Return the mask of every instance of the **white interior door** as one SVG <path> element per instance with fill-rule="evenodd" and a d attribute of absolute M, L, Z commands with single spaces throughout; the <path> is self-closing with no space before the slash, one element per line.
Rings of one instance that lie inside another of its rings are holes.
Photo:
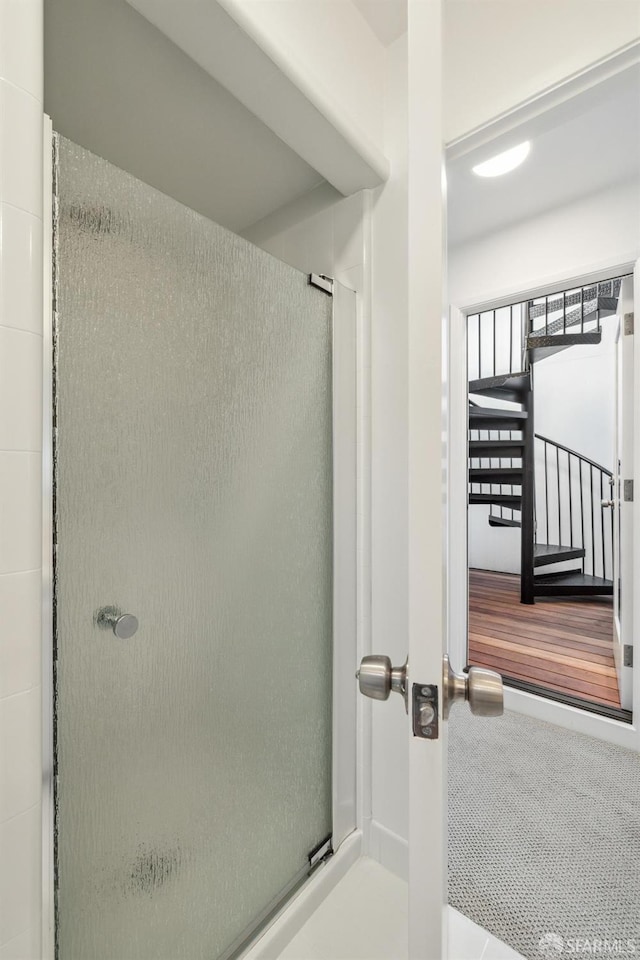
<path fill-rule="evenodd" d="M 409 600 L 409 714 L 407 728 L 409 742 L 409 957 L 439 960 L 449 955 L 446 939 L 446 727 L 442 713 L 441 680 L 445 638 L 443 561 L 445 551 L 443 446 L 442 442 L 443 356 L 443 294 L 445 270 L 444 229 L 442 99 L 442 44 L 443 2 L 408 1 L 408 126 L 409 130 L 408 239 L 409 454 L 408 458 Z M 424 730 L 432 729 L 431 740 L 413 735 L 414 688 L 416 692 L 416 730 L 421 733 L 419 711 L 428 719 L 428 703 L 422 691 L 437 691 L 434 722 L 421 725 Z"/>
<path fill-rule="evenodd" d="M 633 514 L 634 506 L 629 485 L 633 478 L 634 432 L 634 338 L 633 331 L 634 297 L 634 281 L 629 277 L 622 281 L 618 305 L 619 323 L 615 355 L 616 399 L 616 421 L 614 433 L 614 481 L 610 501 L 613 514 L 614 566 L 614 655 L 621 705 L 625 709 L 632 708 L 633 597 Z"/>
<path fill-rule="evenodd" d="M 408 268 L 396 294 L 408 296 L 406 314 L 399 303 L 397 324 L 406 323 L 408 394 L 406 416 L 398 421 L 397 429 L 408 430 L 408 456 L 404 464 L 408 522 L 407 609 L 409 668 L 392 665 L 387 655 L 364 657 L 359 672 L 360 693 L 386 701 L 392 690 L 404 695 L 407 704 L 406 735 L 409 740 L 409 957 L 424 960 L 443 960 L 447 955 L 445 912 L 446 902 L 446 746 L 441 690 L 445 632 L 443 563 L 445 538 L 444 455 L 442 440 L 443 380 L 444 199 L 441 88 L 443 0 L 408 0 L 408 64 L 407 85 L 408 165 L 406 205 L 408 253 Z M 392 721 L 392 704 L 387 707 Z"/>
<path fill-rule="evenodd" d="M 408 667 L 393 666 L 386 656 L 365 657 L 360 668 L 360 690 L 366 695 L 385 700 L 393 690 L 404 695 L 407 706 L 406 735 L 409 741 L 409 957 L 416 960 L 442 960 L 448 956 L 446 913 L 447 826 L 446 821 L 446 750 L 447 706 L 454 699 L 471 700 L 475 713 L 502 713 L 502 685 L 499 676 L 474 668 L 468 676 L 451 676 L 446 669 L 446 463 L 447 455 L 443 429 L 446 388 L 444 286 L 445 266 L 441 81 L 443 0 L 409 0 L 408 59 L 408 314 L 408 453 L 407 464 L 408 526 Z"/>

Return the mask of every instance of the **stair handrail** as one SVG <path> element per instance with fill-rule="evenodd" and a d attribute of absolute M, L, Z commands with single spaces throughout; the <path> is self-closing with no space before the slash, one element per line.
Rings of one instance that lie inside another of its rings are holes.
<path fill-rule="evenodd" d="M 586 462 L 610 477 L 612 477 L 614 473 L 604 466 L 592 460 L 579 452 L 545 436 L 538 433 L 536 433 L 534 437 L 559 448 L 569 454 L 573 455 Z"/>
<path fill-rule="evenodd" d="M 546 526 L 546 543 L 553 541 L 552 531 L 558 523 L 558 543 L 582 548 L 585 552 L 582 567 L 595 576 L 600 575 L 605 579 L 613 579 L 613 513 L 606 519 L 604 501 L 610 499 L 605 484 L 613 480 L 613 471 L 576 450 L 543 434 L 534 433 L 534 442 L 545 444 L 544 475 L 538 477 L 535 486 L 534 519 L 532 542 L 544 542 L 537 534 Z M 490 506 L 490 515 L 506 519 L 523 518 L 521 508 L 500 505 L 498 514 Z M 514 484 L 497 481 L 488 481 L 490 492 L 514 494 Z M 559 451 L 547 461 L 546 452 L 547 447 Z M 512 467 L 514 457 L 506 458 Z M 479 484 L 482 489 L 482 481 L 471 481 Z M 559 459 L 560 451 L 564 456 Z"/>
<path fill-rule="evenodd" d="M 544 472 L 543 483 L 536 482 L 536 505 L 535 542 L 539 542 L 538 535 L 543 513 L 547 544 L 551 538 L 550 527 L 555 528 L 555 518 L 550 525 L 550 517 L 557 511 L 558 544 L 566 543 L 565 535 L 568 529 L 570 547 L 580 547 L 584 552 L 581 569 L 590 568 L 590 575 L 613 580 L 614 520 L 613 510 L 605 521 L 605 508 L 609 506 L 609 495 L 604 483 L 612 484 L 613 472 L 603 465 L 573 449 L 544 435 L 536 433 L 535 440 L 544 444 Z M 549 447 L 556 450 L 555 466 L 552 455 L 550 467 L 552 488 L 550 483 L 547 451 Z M 572 457 L 577 463 L 577 474 L 572 478 Z M 573 494 L 575 490 L 579 499 L 574 509 Z M 562 473 L 561 462 L 566 462 L 566 472 Z M 567 457 L 561 461 L 559 455 L 560 451 Z"/>

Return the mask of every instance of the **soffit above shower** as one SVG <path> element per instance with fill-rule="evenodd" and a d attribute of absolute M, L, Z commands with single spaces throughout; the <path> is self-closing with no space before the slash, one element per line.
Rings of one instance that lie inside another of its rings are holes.
<path fill-rule="evenodd" d="M 126 0 L 133 7 L 235 97 L 344 196 L 381 184 L 389 177 L 390 165 L 384 151 L 384 119 L 386 51 L 351 0 L 289 0 L 183 0 Z"/>
<path fill-rule="evenodd" d="M 236 233 L 324 182 L 322 177 L 235 98 L 123 0 L 49 0 L 45 5 L 45 108 L 57 131 Z"/>

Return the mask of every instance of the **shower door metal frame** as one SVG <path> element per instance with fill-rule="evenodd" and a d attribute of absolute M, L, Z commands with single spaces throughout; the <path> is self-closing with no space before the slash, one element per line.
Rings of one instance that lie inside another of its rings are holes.
<path fill-rule="evenodd" d="M 334 282 L 333 295 L 332 375 L 333 473 L 333 625 L 332 810 L 333 852 L 359 829 L 359 763 L 357 735 L 358 706 L 355 673 L 357 662 L 357 596 L 359 591 L 357 450 L 359 430 L 357 394 L 358 390 L 358 350 L 356 293 Z M 54 325 L 55 296 L 54 287 L 53 220 L 55 213 L 53 150 L 55 137 L 50 117 L 43 115 L 43 217 L 45 222 L 43 256 L 43 432 L 42 489 L 42 910 L 42 960 L 56 960 L 55 895 L 56 886 L 54 792 L 55 590 L 54 505 L 55 501 L 54 424 L 55 356 Z M 256 934 L 256 941 L 283 910 L 279 911 Z M 317 873 L 308 882 L 316 882 Z"/>
<path fill-rule="evenodd" d="M 43 386 L 42 487 L 42 729 L 42 751 L 43 759 L 42 784 L 42 960 L 55 960 L 54 769 L 54 634 L 53 627 L 54 605 L 54 534 L 53 435 L 54 427 L 53 378 L 54 366 L 53 343 L 53 226 L 54 208 L 53 185 L 53 132 L 51 118 L 45 114 L 43 121 Z"/>

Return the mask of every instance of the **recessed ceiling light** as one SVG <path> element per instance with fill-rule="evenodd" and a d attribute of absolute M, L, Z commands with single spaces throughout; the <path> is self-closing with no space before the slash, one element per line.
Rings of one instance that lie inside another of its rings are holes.
<path fill-rule="evenodd" d="M 530 151 L 530 142 L 526 141 L 493 157 L 488 160 L 473 167 L 473 172 L 479 176 L 484 177 L 496 177 L 508 173 L 523 163 Z"/>

